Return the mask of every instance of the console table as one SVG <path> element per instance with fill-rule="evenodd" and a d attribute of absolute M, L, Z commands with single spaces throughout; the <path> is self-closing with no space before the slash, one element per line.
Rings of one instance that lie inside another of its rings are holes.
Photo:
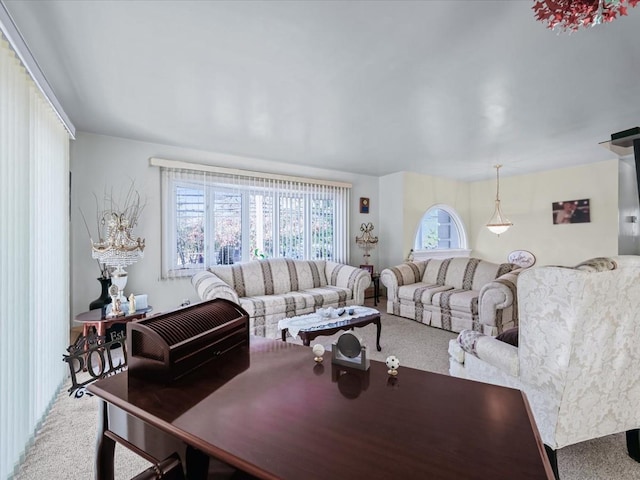
<path fill-rule="evenodd" d="M 552 480 L 554 476 L 524 393 L 517 390 L 401 367 L 397 377 L 389 377 L 384 363 L 373 361 L 361 382 L 346 382 L 345 374 L 333 375 L 330 360 L 316 365 L 308 348 L 283 342 L 253 337 L 251 345 L 227 354 L 173 383 L 156 383 L 133 376 L 127 371 L 99 380 L 87 388 L 101 400 L 101 416 L 96 454 L 96 480 L 112 480 L 115 442 L 121 443 L 152 461 L 178 455 L 189 479 L 206 479 L 210 457 L 256 477 L 267 479 L 292 479 L 365 478 L 369 479 L 414 478 L 510 480 L 520 478 Z M 345 389 L 343 385 L 362 386 L 360 394 Z"/>

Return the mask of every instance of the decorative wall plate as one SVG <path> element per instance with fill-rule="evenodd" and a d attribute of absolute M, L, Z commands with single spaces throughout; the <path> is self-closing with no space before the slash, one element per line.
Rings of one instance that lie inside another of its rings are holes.
<path fill-rule="evenodd" d="M 534 254 L 528 251 L 524 250 L 515 250 L 508 254 L 508 262 L 518 265 L 519 267 L 526 268 L 530 267 L 534 265 L 536 261 Z"/>

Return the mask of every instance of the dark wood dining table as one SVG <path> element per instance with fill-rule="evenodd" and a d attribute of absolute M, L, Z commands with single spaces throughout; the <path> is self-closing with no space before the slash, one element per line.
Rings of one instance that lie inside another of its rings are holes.
<path fill-rule="evenodd" d="M 253 337 L 250 344 L 201 367 L 196 371 L 172 383 L 145 380 L 125 372 L 97 381 L 88 387 L 101 401 L 101 416 L 96 457 L 96 479 L 113 479 L 113 461 L 115 442 L 120 442 L 153 462 L 177 451 L 189 478 L 207 478 L 208 459 L 215 459 L 251 476 L 268 479 L 411 479 L 554 479 L 553 474 L 525 395 L 520 391 L 400 366 L 397 377 L 388 376 L 384 363 L 372 361 L 369 371 L 357 371 L 332 365 L 328 351 L 323 363 L 315 363 L 311 348 Z"/>

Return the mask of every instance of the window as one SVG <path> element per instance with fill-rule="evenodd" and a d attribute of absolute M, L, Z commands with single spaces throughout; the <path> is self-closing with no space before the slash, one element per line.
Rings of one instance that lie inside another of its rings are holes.
<path fill-rule="evenodd" d="M 288 179 L 221 173 L 222 169 L 214 173 L 162 168 L 163 188 L 163 277 L 189 275 L 215 264 L 230 264 L 255 258 L 286 257 L 296 259 L 325 259 L 345 263 L 348 256 L 348 239 L 346 226 L 335 225 L 338 218 L 345 220 L 350 186 L 327 184 L 307 183 L 298 179 Z"/>
<path fill-rule="evenodd" d="M 465 231 L 462 222 L 459 217 L 453 209 L 445 205 L 437 205 L 428 209 L 422 218 L 418 226 L 414 244 L 414 251 L 429 250 L 446 250 L 465 249 L 467 244 Z"/>

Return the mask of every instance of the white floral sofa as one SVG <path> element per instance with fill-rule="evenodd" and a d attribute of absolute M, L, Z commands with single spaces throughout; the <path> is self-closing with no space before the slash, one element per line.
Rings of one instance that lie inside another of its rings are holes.
<path fill-rule="evenodd" d="M 387 312 L 399 316 L 409 318 L 428 325 L 456 332 L 466 329 L 475 330 L 492 336 L 518 324 L 518 315 L 516 290 L 518 274 L 523 270 L 516 265 L 509 263 L 497 264 L 475 258 L 459 258 L 461 257 L 408 262 L 382 271 L 380 279 L 387 289 Z"/>
<path fill-rule="evenodd" d="M 556 462 L 555 450 L 569 445 L 627 430 L 629 454 L 640 460 L 638 429 L 640 425 L 640 376 L 637 371 L 640 360 L 640 310 L 637 305 L 640 298 L 640 255 L 592 259 L 572 268 L 555 266 L 533 267 L 521 274 L 518 284 L 520 324 L 510 342 L 471 331 L 464 331 L 449 344 L 450 372 L 453 376 L 520 389 L 526 394 L 543 441 L 548 446 L 552 465 Z"/>
<path fill-rule="evenodd" d="M 192 283 L 201 299 L 226 298 L 242 306 L 250 316 L 250 333 L 269 338 L 279 338 L 278 321 L 282 319 L 313 312 L 319 308 L 363 305 L 365 292 L 371 282 L 371 275 L 365 270 L 347 265 L 323 260 L 310 261 L 275 258 L 228 265 L 218 265 L 192 276 Z"/>

